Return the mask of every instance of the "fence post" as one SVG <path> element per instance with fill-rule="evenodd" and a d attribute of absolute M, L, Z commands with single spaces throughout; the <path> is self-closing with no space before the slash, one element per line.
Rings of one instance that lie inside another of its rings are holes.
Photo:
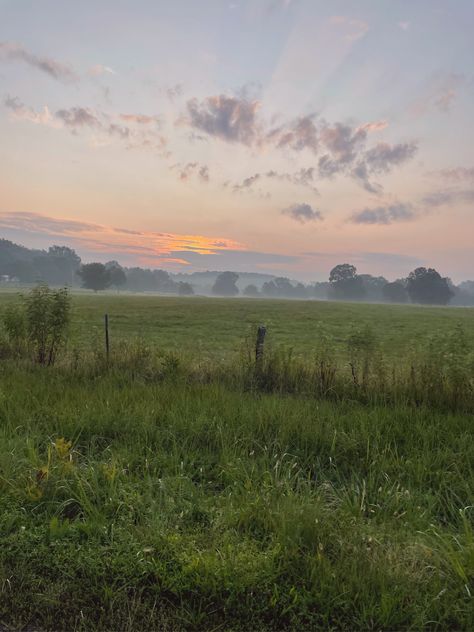
<path fill-rule="evenodd" d="M 263 359 L 264 346 L 264 342 L 266 333 L 266 327 L 262 325 L 259 326 L 257 331 L 256 348 L 256 366 L 260 366 Z"/>
<path fill-rule="evenodd" d="M 110 349 L 109 340 L 109 321 L 108 314 L 104 315 L 105 336 L 105 344 L 107 361 L 109 358 L 109 353 Z"/>

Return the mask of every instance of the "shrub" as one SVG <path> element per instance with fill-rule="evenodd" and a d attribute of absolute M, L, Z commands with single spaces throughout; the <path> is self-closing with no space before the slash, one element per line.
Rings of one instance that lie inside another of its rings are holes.
<path fill-rule="evenodd" d="M 21 356 L 32 352 L 36 363 L 48 366 L 54 364 L 59 350 L 65 342 L 70 313 L 70 298 L 67 288 L 55 290 L 51 289 L 45 284 L 41 284 L 31 290 L 27 296 L 22 296 L 19 304 L 9 306 L 3 314 L 3 324 L 11 353 Z"/>

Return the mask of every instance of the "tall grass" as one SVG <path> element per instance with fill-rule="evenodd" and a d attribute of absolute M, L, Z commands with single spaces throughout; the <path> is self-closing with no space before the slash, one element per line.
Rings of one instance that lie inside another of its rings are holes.
<path fill-rule="evenodd" d="M 432 335 L 429 343 L 396 360 L 385 354 L 376 331 L 364 326 L 350 329 L 343 343 L 322 330 L 305 355 L 294 353 L 270 330 L 262 363 L 255 363 L 255 331 L 251 328 L 238 353 L 222 357 L 163 349 L 140 340 L 114 340 L 108 359 L 98 339 L 88 346 L 69 344 L 51 367 L 39 366 L 14 334 L 3 339 L 0 366 L 0 624 L 12 629 L 71 630 L 281 630 L 318 630 L 470 629 L 474 615 L 474 546 L 472 501 L 474 497 L 473 356 L 468 337 L 462 329 Z"/>
<path fill-rule="evenodd" d="M 474 558 L 472 515 L 474 446 L 471 415 L 395 405 L 360 404 L 347 398 L 340 402 L 251 389 L 244 393 L 222 379 L 197 381 L 174 357 L 166 355 L 147 364 L 145 351 L 130 350 L 130 366 L 94 362 L 43 368 L 4 362 L 0 367 L 0 445 L 0 621 L 14 627 L 36 625 L 43 629 L 256 629 L 469 629 L 473 614 Z"/>

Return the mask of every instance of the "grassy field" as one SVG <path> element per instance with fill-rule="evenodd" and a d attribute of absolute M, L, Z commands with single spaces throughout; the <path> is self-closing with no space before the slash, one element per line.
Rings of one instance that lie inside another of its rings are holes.
<path fill-rule="evenodd" d="M 29 359 L 2 358 L 0 369 L 0 628 L 51 630 L 420 630 L 471 629 L 474 616 L 474 537 L 473 530 L 474 462 L 473 387 L 474 310 L 281 301 L 190 299 L 81 294 L 74 296 L 71 341 L 56 367 L 36 367 Z M 269 326 L 267 358 L 258 373 L 245 353 L 247 336 L 257 322 Z M 108 364 L 103 356 L 102 315 L 110 313 L 113 353 Z M 386 364 L 407 367 L 408 380 L 387 371 Z M 1 294 L 0 311 L 15 296 Z M 278 349 L 294 347 L 295 357 Z"/>
<path fill-rule="evenodd" d="M 469 345 L 474 348 L 474 308 L 454 308 L 303 301 L 251 299 L 221 299 L 198 297 L 187 298 L 105 293 L 97 294 L 82 292 L 74 296 L 70 346 L 89 349 L 103 340 L 103 314 L 109 313 L 112 340 L 127 340 L 140 339 L 161 349 L 174 350 L 194 356 L 203 355 L 223 357 L 238 353 L 250 328 L 259 324 L 266 324 L 273 343 L 293 348 L 296 354 L 307 356 L 320 345 L 321 338 L 330 337 L 332 351 L 339 354 L 346 349 L 348 337 L 352 331 L 369 325 L 374 331 L 384 354 L 392 358 L 406 358 L 407 353 L 424 350 L 434 335 L 450 333 L 456 326 L 462 326 Z M 10 302 L 17 301 L 17 292 L 0 292 L 0 310 Z"/>

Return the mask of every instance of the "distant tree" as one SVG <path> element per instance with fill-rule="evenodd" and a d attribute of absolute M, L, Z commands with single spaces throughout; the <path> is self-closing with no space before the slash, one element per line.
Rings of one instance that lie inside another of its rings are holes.
<path fill-rule="evenodd" d="M 408 296 L 406 288 L 402 283 L 397 281 L 387 283 L 384 286 L 382 291 L 384 300 L 388 302 L 395 303 L 406 303 L 408 300 Z"/>
<path fill-rule="evenodd" d="M 170 276 L 168 272 L 164 270 L 154 270 L 153 272 L 156 284 L 156 287 L 159 292 L 172 293 L 179 293 L 178 284 L 173 281 Z"/>
<path fill-rule="evenodd" d="M 269 298 L 273 298 L 278 296 L 278 289 L 275 283 L 272 279 L 272 281 L 267 281 L 263 283 L 261 290 L 261 294 L 266 297 Z"/>
<path fill-rule="evenodd" d="M 362 278 L 358 276 L 356 267 L 350 264 L 345 263 L 335 266 L 330 272 L 329 280 L 332 296 L 337 299 L 360 300 L 364 298 L 366 294 Z"/>
<path fill-rule="evenodd" d="M 108 261 L 105 265 L 110 277 L 110 285 L 114 287 L 118 290 L 126 285 L 127 281 L 127 277 L 125 272 L 121 265 L 116 261 Z"/>
<path fill-rule="evenodd" d="M 178 294 L 181 296 L 189 296 L 194 295 L 194 291 L 193 287 L 190 283 L 186 282 L 179 282 L 177 288 L 178 286 Z"/>
<path fill-rule="evenodd" d="M 308 297 L 308 289 L 301 283 L 297 283 L 293 288 L 293 294 L 294 298 L 303 299 L 309 298 Z"/>
<path fill-rule="evenodd" d="M 91 289 L 95 291 L 103 290 L 111 285 L 111 274 L 104 264 L 95 262 L 94 263 L 84 264 L 81 267 L 78 273 L 82 280 L 82 284 L 84 288 Z"/>
<path fill-rule="evenodd" d="M 361 281 L 365 291 L 365 298 L 369 301 L 379 301 L 384 300 L 383 289 L 389 281 L 382 276 L 377 277 L 369 274 L 362 274 L 357 276 Z"/>
<path fill-rule="evenodd" d="M 243 291 L 243 295 L 247 297 L 250 297 L 255 298 L 259 296 L 259 292 L 258 288 L 254 285 L 252 284 L 248 284 Z"/>
<path fill-rule="evenodd" d="M 409 274 L 407 281 L 407 289 L 412 302 L 424 304 L 433 304 L 444 305 L 448 304 L 454 293 L 450 286 L 450 280 L 442 277 L 435 269 L 429 268 L 419 267 Z"/>
<path fill-rule="evenodd" d="M 212 293 L 216 295 L 225 296 L 234 296 L 238 295 L 239 291 L 236 282 L 239 279 L 238 274 L 228 271 L 219 274 L 212 288 Z"/>
<path fill-rule="evenodd" d="M 322 300 L 328 299 L 330 288 L 330 282 L 315 282 L 307 288 L 308 297 L 309 296 Z"/>
<path fill-rule="evenodd" d="M 77 273 L 81 265 L 81 258 L 74 250 L 66 246 L 53 245 L 48 250 L 47 259 L 54 263 L 54 271 L 51 271 L 48 280 L 56 284 L 73 285 L 76 279 Z M 48 277 L 47 273 L 43 276 Z"/>

